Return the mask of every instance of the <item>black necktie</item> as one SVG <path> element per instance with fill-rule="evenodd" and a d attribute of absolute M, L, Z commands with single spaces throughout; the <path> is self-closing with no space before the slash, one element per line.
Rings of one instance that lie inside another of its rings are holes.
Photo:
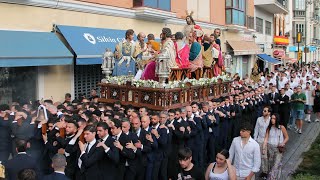
<path fill-rule="evenodd" d="M 87 155 L 89 151 L 89 146 L 90 144 L 88 142 L 86 149 L 85 153 L 86 151 Z"/>

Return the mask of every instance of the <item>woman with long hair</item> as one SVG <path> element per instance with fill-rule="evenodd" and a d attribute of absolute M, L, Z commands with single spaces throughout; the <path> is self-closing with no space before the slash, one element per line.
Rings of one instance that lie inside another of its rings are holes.
<path fill-rule="evenodd" d="M 267 153 L 268 161 L 268 165 L 269 179 L 280 179 L 281 172 L 281 168 L 280 163 L 282 159 L 285 145 L 288 142 L 289 138 L 286 128 L 282 125 L 280 125 L 279 115 L 275 113 L 271 115 L 271 120 L 267 129 L 263 145 L 263 154 Z"/>
<path fill-rule="evenodd" d="M 233 166 L 228 158 L 229 158 L 229 154 L 228 150 L 223 149 L 221 152 L 217 153 L 216 158 L 216 162 L 210 164 L 207 169 L 206 171 L 205 178 L 207 180 L 213 180 L 217 179 L 222 180 L 236 180 L 236 174 L 234 166 Z"/>

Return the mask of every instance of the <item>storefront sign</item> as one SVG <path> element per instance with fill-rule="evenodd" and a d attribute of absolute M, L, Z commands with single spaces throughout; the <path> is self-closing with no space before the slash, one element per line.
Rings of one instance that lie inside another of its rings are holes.
<path fill-rule="evenodd" d="M 289 38 L 284 36 L 274 36 L 274 44 L 279 45 L 289 45 Z"/>
<path fill-rule="evenodd" d="M 285 56 L 285 51 L 283 50 L 274 50 L 273 52 L 273 56 L 276 58 L 281 58 Z"/>

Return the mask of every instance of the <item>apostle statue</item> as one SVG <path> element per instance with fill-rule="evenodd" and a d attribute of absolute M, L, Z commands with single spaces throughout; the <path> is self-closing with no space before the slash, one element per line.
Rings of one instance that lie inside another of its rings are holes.
<path fill-rule="evenodd" d="M 115 55 L 115 62 L 114 69 L 112 74 L 113 76 L 130 75 L 135 75 L 136 71 L 136 63 L 134 58 L 133 58 L 135 50 L 135 44 L 133 39 L 134 37 L 134 30 L 130 29 L 126 31 L 125 35 L 125 39 L 124 41 L 119 43 L 116 47 L 114 55 Z"/>
<path fill-rule="evenodd" d="M 147 45 L 144 41 L 146 37 L 144 33 L 140 32 L 137 36 L 137 40 L 135 46 L 135 51 L 133 57 L 137 59 L 136 60 L 138 67 L 138 71 L 135 76 L 135 79 L 140 79 L 144 68 L 143 61 L 147 60 L 143 58 L 148 54 L 148 49 Z"/>
<path fill-rule="evenodd" d="M 191 72 L 193 72 L 199 68 L 203 68 L 203 62 L 202 53 L 203 49 L 200 43 L 198 42 L 197 41 L 197 37 L 195 32 L 191 32 L 190 34 L 189 32 L 189 41 L 190 51 L 189 56 Z"/>
<path fill-rule="evenodd" d="M 251 78 L 250 76 L 251 80 L 253 80 L 254 83 L 258 83 L 260 79 L 260 75 L 257 62 L 256 62 L 253 69 L 252 68 Z"/>
<path fill-rule="evenodd" d="M 169 69 L 178 67 L 176 63 L 176 53 L 174 43 L 171 39 L 172 33 L 171 34 L 171 29 L 167 28 L 163 28 L 160 36 L 161 38 L 161 48 L 159 53 L 165 56 L 169 57 L 167 64 Z M 146 80 L 158 80 L 158 78 L 155 73 L 156 67 L 156 63 L 155 61 L 151 61 L 145 68 L 145 69 L 142 75 L 141 79 Z M 151 41 L 150 44 L 155 44 L 154 41 Z M 157 53 L 154 55 L 157 56 Z"/>

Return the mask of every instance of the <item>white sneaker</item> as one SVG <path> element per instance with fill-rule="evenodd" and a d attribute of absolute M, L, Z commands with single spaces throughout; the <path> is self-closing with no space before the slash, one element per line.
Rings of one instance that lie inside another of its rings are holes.
<path fill-rule="evenodd" d="M 292 129 L 291 125 L 288 125 L 287 129 L 288 128 L 290 131 Z"/>
<path fill-rule="evenodd" d="M 300 128 L 298 132 L 300 134 L 302 134 L 302 130 Z"/>
<path fill-rule="evenodd" d="M 316 119 L 315 122 L 319 122 L 319 119 Z"/>
<path fill-rule="evenodd" d="M 311 123 L 311 120 L 310 119 L 306 122 Z"/>

